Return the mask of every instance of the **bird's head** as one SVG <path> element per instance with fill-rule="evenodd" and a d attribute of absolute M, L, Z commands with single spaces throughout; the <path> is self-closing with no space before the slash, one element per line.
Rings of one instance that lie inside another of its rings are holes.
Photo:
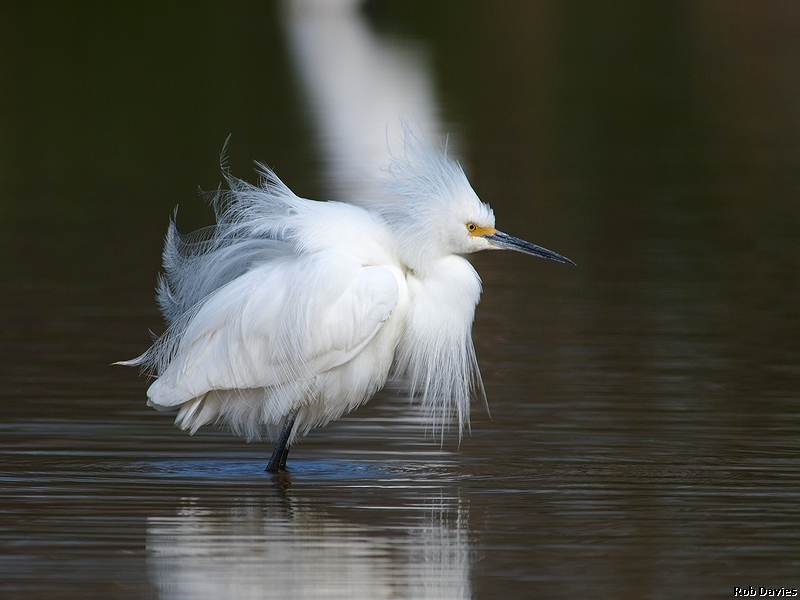
<path fill-rule="evenodd" d="M 413 268 L 423 267 L 425 263 L 440 257 L 456 254 L 467 254 L 489 249 L 508 249 L 567 264 L 576 264 L 559 254 L 496 230 L 494 213 L 488 204 L 481 201 L 471 186 L 460 164 L 448 157 L 446 151 L 437 152 L 411 130 L 407 128 L 403 156 L 394 157 L 388 171 L 388 187 L 401 201 L 388 206 L 384 213 L 395 232 L 403 259 Z"/>
<path fill-rule="evenodd" d="M 454 253 L 464 254 L 486 250 L 508 249 L 566 264 L 575 265 L 573 261 L 557 253 L 502 232 L 495 229 L 495 219 L 492 209 L 475 196 L 472 205 L 471 210 L 454 224 L 457 233 L 451 234 L 453 244 L 461 249 Z"/>

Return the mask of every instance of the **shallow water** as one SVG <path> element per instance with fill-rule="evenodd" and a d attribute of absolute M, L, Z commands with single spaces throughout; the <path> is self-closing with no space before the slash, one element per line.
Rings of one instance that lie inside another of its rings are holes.
<path fill-rule="evenodd" d="M 577 269 L 506 253 L 484 253 L 473 260 L 485 283 L 473 334 L 491 409 L 474 406 L 471 434 L 432 441 L 406 400 L 387 391 L 350 416 L 310 435 L 289 455 L 290 472 L 274 479 L 263 472 L 270 450 L 210 429 L 190 437 L 144 405 L 145 379 L 111 362 L 139 354 L 160 324 L 152 292 L 165 223 L 176 203 L 183 231 L 208 224 L 210 215 L 193 191 L 217 187 L 217 154 L 229 132 L 233 172 L 248 177 L 251 157 L 266 160 L 303 196 L 337 197 L 354 175 L 330 153 L 342 143 L 321 93 L 298 66 L 288 11 L 245 4 L 223 15 L 209 5 L 192 12 L 133 13 L 132 9 L 53 9 L 61 27 L 50 29 L 36 9 L 3 8 L 0 114 L 0 454 L 0 595 L 11 598 L 258 598 L 732 597 L 735 587 L 800 588 L 800 141 L 799 12 L 793 5 L 702 2 L 620 10 L 611 3 L 499 3 L 490 15 L 477 3 L 461 3 L 457 17 L 444 8 L 387 4 L 377 22 L 351 22 L 408 72 L 415 72 L 412 103 L 436 102 L 417 112 L 433 130 L 449 131 L 477 190 L 497 211 L 498 227 L 562 253 L 578 262 Z"/>

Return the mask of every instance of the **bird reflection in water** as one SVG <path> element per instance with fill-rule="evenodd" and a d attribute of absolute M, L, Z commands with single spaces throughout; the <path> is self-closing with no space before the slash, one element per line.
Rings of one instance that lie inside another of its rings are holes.
<path fill-rule="evenodd" d="M 276 476 L 269 495 L 206 500 L 195 497 L 183 497 L 175 516 L 149 518 L 147 535 L 148 573 L 161 598 L 349 598 L 471 598 L 467 505 L 452 489 L 428 492 L 421 502 L 416 492 L 409 501 L 410 506 L 353 505 L 344 506 L 323 505 L 294 493 L 288 473 Z M 402 495 L 402 485 L 394 491 Z"/>

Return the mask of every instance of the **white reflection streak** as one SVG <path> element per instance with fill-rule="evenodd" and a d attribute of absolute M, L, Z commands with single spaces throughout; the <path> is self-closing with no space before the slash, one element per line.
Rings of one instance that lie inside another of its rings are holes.
<path fill-rule="evenodd" d="M 424 520 L 421 527 L 411 530 L 411 551 L 409 563 L 409 577 L 408 598 L 471 598 L 470 577 L 470 549 L 468 541 L 468 509 L 457 499 L 455 506 L 451 506 L 452 500 L 439 499 L 429 507 L 428 518 Z"/>
<path fill-rule="evenodd" d="M 201 507 L 185 498 L 183 508 L 176 517 L 149 517 L 148 522 L 148 572 L 162 599 L 194 598 L 224 598 L 234 600 L 248 598 L 319 598 L 376 599 L 385 598 L 454 599 L 469 598 L 469 551 L 467 541 L 467 512 L 456 499 L 443 500 L 421 507 L 419 517 L 402 519 L 409 527 L 390 534 L 377 535 L 374 526 L 348 523 L 306 508 L 283 511 L 276 507 L 245 506 L 223 513 Z"/>
<path fill-rule="evenodd" d="M 427 61 L 419 43 L 380 36 L 372 30 L 359 9 L 359 0 L 286 0 L 285 5 L 285 25 L 297 71 L 301 77 L 318 130 L 318 141 L 325 161 L 329 189 L 336 199 L 366 204 L 384 193 L 376 184 L 380 165 L 387 162 L 387 145 L 394 152 L 400 149 L 402 141 L 400 119 L 407 119 L 433 141 L 438 141 L 440 129 Z"/>

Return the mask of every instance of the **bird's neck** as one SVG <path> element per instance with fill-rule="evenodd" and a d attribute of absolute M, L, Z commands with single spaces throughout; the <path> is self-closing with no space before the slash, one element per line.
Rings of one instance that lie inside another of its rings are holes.
<path fill-rule="evenodd" d="M 428 265 L 426 271 L 409 273 L 407 277 L 411 301 L 402 339 L 397 351 L 397 370 L 406 380 L 412 392 L 420 396 L 424 408 L 431 418 L 435 428 L 444 427 L 455 415 L 461 428 L 468 423 L 471 396 L 481 387 L 471 336 L 472 324 L 481 289 L 479 277 L 469 262 L 460 256 L 451 255 Z"/>

